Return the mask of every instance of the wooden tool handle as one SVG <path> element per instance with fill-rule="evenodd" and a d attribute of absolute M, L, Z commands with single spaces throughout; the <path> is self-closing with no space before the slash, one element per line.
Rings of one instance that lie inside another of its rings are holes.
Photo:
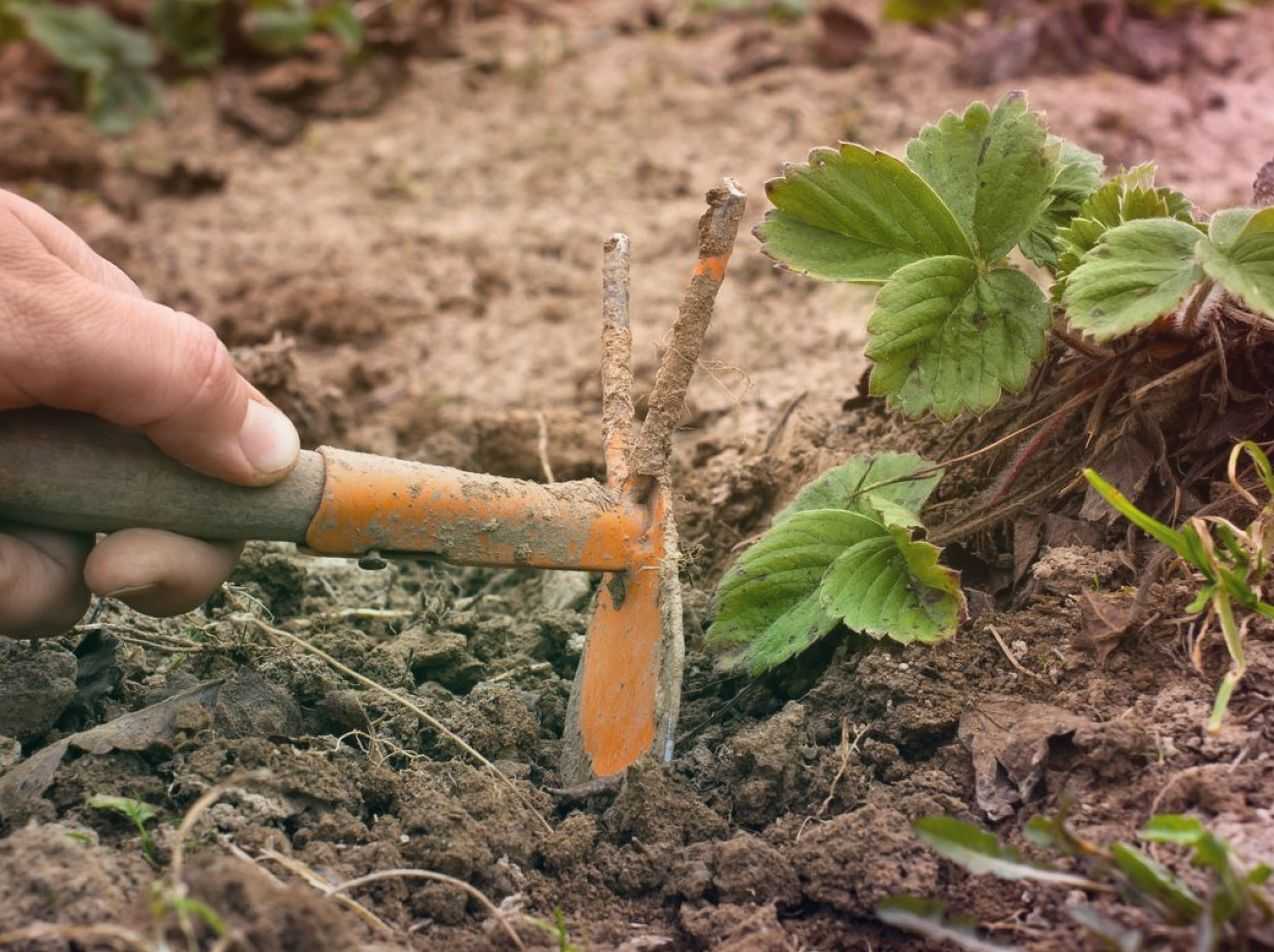
<path fill-rule="evenodd" d="M 303 451 L 296 469 L 280 483 L 262 488 L 235 486 L 198 473 L 165 456 L 142 434 L 116 427 L 86 415 L 40 409 L 0 412 L 0 519 L 41 527 L 89 532 L 138 527 L 163 529 L 194 537 L 219 540 L 254 539 L 302 542 L 324 491 L 324 462 L 317 453 Z"/>
<path fill-rule="evenodd" d="M 164 455 L 142 435 L 84 415 L 42 409 L 0 412 L 0 521 L 85 532 L 107 532 L 128 528 L 156 528 L 204 539 L 291 541 L 323 555 L 418 554 L 458 564 L 623 571 L 642 556 L 649 517 L 638 505 L 622 502 L 593 481 L 546 485 L 325 447 L 305 453 L 289 476 L 273 486 L 252 488 L 233 485 L 199 474 Z"/>

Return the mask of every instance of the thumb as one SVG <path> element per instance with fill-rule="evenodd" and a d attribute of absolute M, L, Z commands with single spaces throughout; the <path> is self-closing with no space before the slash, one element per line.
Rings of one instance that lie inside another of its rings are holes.
<path fill-rule="evenodd" d="M 204 474 L 247 485 L 268 484 L 284 476 L 296 463 L 300 442 L 294 425 L 238 373 L 227 349 L 209 327 L 188 314 L 91 282 L 67 267 L 26 285 L 16 337 L 0 343 L 0 368 L 28 403 L 90 413 L 117 424 L 139 428 L 164 452 Z M 3 353 L 16 346 L 18 354 Z"/>

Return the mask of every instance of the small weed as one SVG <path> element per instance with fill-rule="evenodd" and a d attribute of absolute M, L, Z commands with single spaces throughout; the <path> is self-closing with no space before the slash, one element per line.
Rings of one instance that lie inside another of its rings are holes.
<path fill-rule="evenodd" d="M 581 952 L 580 948 L 570 941 L 565 915 L 560 907 L 554 909 L 553 918 L 551 922 L 545 919 L 530 917 L 530 921 L 542 929 L 555 941 L 558 952 Z"/>
<path fill-rule="evenodd" d="M 926 817 L 912 825 L 917 835 L 933 850 L 975 875 L 992 875 L 1009 881 L 1028 880 L 1090 892 L 1115 894 L 1148 910 L 1165 925 L 1192 927 L 1196 934 L 1195 949 L 1206 952 L 1244 942 L 1252 930 L 1274 922 L 1274 906 L 1264 888 L 1272 869 L 1264 863 L 1246 869 L 1237 863 L 1228 844 L 1207 830 L 1196 818 L 1180 815 L 1155 815 L 1137 835 L 1143 842 L 1176 845 L 1187 849 L 1191 864 L 1207 876 L 1207 890 L 1202 895 L 1134 845 L 1118 842 L 1105 847 L 1083 840 L 1069 828 L 1065 811 L 1055 816 L 1036 816 L 1027 825 L 1026 834 L 1033 844 L 1075 861 L 1089 872 L 1085 877 L 1024 860 L 1017 852 L 1001 844 L 994 835 L 971 824 L 944 816 Z M 962 948 L 979 952 L 1009 948 L 983 939 L 967 922 L 949 919 L 940 903 L 912 897 L 893 897 L 876 910 L 884 922 L 930 938 L 945 939 Z M 1145 935 L 1116 922 L 1090 904 L 1067 905 L 1071 918 L 1105 947 L 1120 950 L 1142 949 Z"/>
<path fill-rule="evenodd" d="M 1270 571 L 1265 534 L 1274 511 L 1274 471 L 1266 454 L 1253 441 L 1243 441 L 1231 451 L 1228 470 L 1233 487 L 1259 509 L 1259 514 L 1244 531 L 1226 519 L 1214 516 L 1192 518 L 1178 531 L 1146 514 L 1090 468 L 1083 473 L 1097 492 L 1125 518 L 1171 549 L 1183 561 L 1202 576 L 1203 583 L 1187 609 L 1192 614 L 1207 612 L 1206 621 L 1217 618 L 1232 665 L 1219 688 L 1207 726 L 1209 732 L 1219 732 L 1232 694 L 1247 670 L 1244 647 L 1247 619 L 1236 621 L 1235 607 L 1268 618 L 1274 618 L 1274 606 L 1263 599 L 1261 585 Z M 1262 506 L 1237 479 L 1237 464 L 1244 453 L 1251 459 L 1269 497 Z"/>
<path fill-rule="evenodd" d="M 96 810 L 115 813 L 124 817 L 133 823 L 139 834 L 142 851 L 147 860 L 154 866 L 159 866 L 158 852 L 156 844 L 147 828 L 147 824 L 158 817 L 156 809 L 141 801 L 127 797 L 104 795 L 93 795 L 86 802 L 89 807 Z"/>

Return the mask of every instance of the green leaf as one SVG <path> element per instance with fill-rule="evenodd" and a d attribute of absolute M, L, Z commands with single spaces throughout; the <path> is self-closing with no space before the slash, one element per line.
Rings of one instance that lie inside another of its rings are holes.
<path fill-rule="evenodd" d="M 1082 205 L 1100 185 L 1104 163 L 1101 157 L 1066 140 L 1050 135 L 1049 142 L 1059 150 L 1058 173 L 1049 190 L 1049 202 L 1019 246 L 1024 255 L 1038 265 L 1056 271 L 1058 266 L 1059 244 L 1058 232 L 1077 216 Z"/>
<path fill-rule="evenodd" d="M 746 551 L 721 581 L 717 594 L 718 613 L 705 637 L 710 647 L 742 646 L 724 658 L 723 665 L 728 668 L 746 667 L 753 675 L 766 671 L 804 650 L 837 626 L 839 619 L 821 608 L 818 586 L 829 566 L 855 543 L 884 535 L 884 527 L 860 514 L 837 510 L 809 510 L 793 514 L 772 527 L 760 540 Z"/>
<path fill-rule="evenodd" d="M 1049 188 L 1058 176 L 1057 145 L 1051 145 L 1039 116 L 1029 110 L 1023 93 L 1010 93 L 991 110 L 983 102 L 974 102 L 961 117 L 949 112 L 936 124 L 927 126 L 906 147 L 907 162 L 935 189 L 972 241 L 982 262 L 994 262 L 1008 253 L 1030 229 L 1049 202 Z"/>
<path fill-rule="evenodd" d="M 271 5 L 250 10 L 244 20 L 245 31 L 252 43 L 264 51 L 276 55 L 285 55 L 299 50 L 308 38 L 318 28 L 314 12 L 302 0 L 275 6 Z"/>
<path fill-rule="evenodd" d="M 155 0 L 151 7 L 150 27 L 162 44 L 176 56 L 183 66 L 194 69 L 207 69 L 220 61 L 224 51 L 222 24 L 223 0 Z"/>
<path fill-rule="evenodd" d="M 1212 870 L 1225 882 L 1228 888 L 1238 881 L 1233 875 L 1233 870 L 1230 864 L 1230 851 L 1227 843 L 1205 829 L 1193 844 L 1194 852 L 1194 861 L 1197 865 Z"/>
<path fill-rule="evenodd" d="M 10 10 L 22 21 L 28 35 L 61 64 L 77 71 L 89 73 L 103 73 L 119 65 L 145 68 L 155 64 L 157 55 L 149 38 L 143 33 L 120 24 L 100 9 L 91 5 L 68 6 L 47 2 L 31 1 L 10 3 Z"/>
<path fill-rule="evenodd" d="M 95 795 L 88 798 L 86 802 L 90 808 L 120 814 L 139 826 L 144 825 L 158 816 L 156 809 L 143 801 L 121 796 L 103 795 Z"/>
<path fill-rule="evenodd" d="M 1028 880 L 1087 888 L 1091 883 L 1083 877 L 1028 863 L 1014 850 L 1001 844 L 996 836 L 971 824 L 947 816 L 927 816 L 913 822 L 913 830 L 931 849 L 975 875 L 991 874 L 1006 880 Z"/>
<path fill-rule="evenodd" d="M 131 130 L 139 121 L 156 113 L 161 105 L 159 82 L 149 73 L 132 68 L 120 66 L 99 74 L 90 75 L 87 88 L 87 110 L 90 118 L 100 131 L 108 135 L 121 135 Z"/>
<path fill-rule="evenodd" d="M 968 952 L 1013 952 L 1017 947 L 999 944 L 981 938 L 972 924 L 963 921 L 948 919 L 944 904 L 938 901 L 904 896 L 886 898 L 876 908 L 876 916 L 886 924 L 937 942 L 949 942 Z"/>
<path fill-rule="evenodd" d="M 1148 534 L 1169 548 L 1181 558 L 1203 571 L 1208 571 L 1206 560 L 1199 560 L 1199 553 L 1189 544 L 1186 535 L 1160 522 L 1138 508 L 1115 487 L 1090 468 L 1084 468 L 1083 475 L 1109 505 Z"/>
<path fill-rule="evenodd" d="M 902 642 L 939 640 L 954 633 L 965 604 L 957 573 L 938 564 L 940 549 L 912 538 L 907 528 L 889 527 L 857 510 L 800 508 L 786 511 L 757 543 L 748 549 L 720 583 L 717 595 L 718 614 L 706 634 L 709 646 L 726 652 L 720 664 L 727 669 L 746 667 L 752 674 L 762 673 L 801 652 L 842 622 L 857 631 Z M 848 468 L 825 476 L 799 505 L 818 500 L 829 502 L 845 499 L 857 460 Z M 914 486 L 891 496 L 865 496 L 905 514 L 918 495 Z M 887 473 L 921 461 L 890 460 L 884 465 Z"/>
<path fill-rule="evenodd" d="M 1268 492 L 1274 497 L 1274 467 L 1268 457 L 1258 444 L 1250 440 L 1244 440 L 1236 444 L 1231 451 L 1230 465 L 1231 469 L 1236 469 L 1238 458 L 1246 453 L 1255 467 Z"/>
<path fill-rule="evenodd" d="M 225 922 L 217 912 L 204 902 L 195 898 L 166 893 L 162 901 L 175 912 L 190 915 L 200 920 L 218 937 L 225 936 L 228 930 Z"/>
<path fill-rule="evenodd" d="M 1218 213 L 1214 218 L 1209 239 L 1200 243 L 1199 254 L 1203 267 L 1207 274 L 1231 292 L 1241 298 L 1247 306 L 1274 319 L 1274 207 L 1259 210 L 1233 209 Z"/>
<path fill-rule="evenodd" d="M 122 796 L 96 795 L 88 798 L 86 802 L 90 808 L 117 813 L 131 821 L 139 834 L 143 854 L 153 865 L 158 865 L 158 852 L 155 842 L 146 827 L 147 823 L 157 818 L 158 814 L 156 810 L 145 802 Z"/>
<path fill-rule="evenodd" d="M 920 176 L 894 157 L 853 144 L 843 144 L 837 149 L 817 149 L 810 154 L 808 165 L 787 167 L 783 176 L 766 182 L 766 192 L 774 206 L 756 231 L 765 253 L 790 269 L 825 280 L 880 284 L 903 266 L 937 255 L 972 256 L 972 248 L 950 210 Z"/>
<path fill-rule="evenodd" d="M 1026 384 L 1033 366 L 1044 354 L 1050 310 L 1041 290 L 1022 272 L 1004 267 L 982 273 L 971 259 L 943 255 L 909 265 L 894 274 L 878 295 L 876 309 L 869 321 L 867 356 L 875 362 L 870 381 L 871 394 L 889 396 L 891 404 L 911 416 L 932 410 L 940 419 L 951 419 L 967 409 L 978 413 L 995 405 L 1004 391 L 1019 392 Z"/>
<path fill-rule="evenodd" d="M 345 0 L 335 0 L 321 7 L 316 11 L 315 18 L 316 25 L 334 36 L 345 48 L 350 53 L 357 52 L 361 47 L 363 40 L 363 28 L 350 3 Z"/>
<path fill-rule="evenodd" d="M 1085 857 L 1090 849 L 1077 838 L 1067 825 L 1068 805 L 1064 804 L 1055 815 L 1036 815 L 1029 820 L 1023 829 L 1023 835 L 1028 841 L 1037 846 L 1057 851 L 1071 857 Z"/>
<path fill-rule="evenodd" d="M 1164 315 L 1172 312 L 1204 276 L 1193 252 L 1202 239 L 1194 227 L 1178 220 L 1158 218 L 1128 222 L 1106 231 L 1097 244 L 1070 275 L 1063 299 L 1070 324 L 1099 341 L 1109 340 L 1146 327 Z"/>
<path fill-rule="evenodd" d="M 883 14 L 886 19 L 923 26 L 928 26 L 941 21 L 953 18 L 964 12 L 982 8 L 982 0 L 886 0 L 883 9 Z"/>
<path fill-rule="evenodd" d="M 1104 169 L 1104 161 L 1101 156 L 1063 138 L 1049 135 L 1049 142 L 1058 148 L 1059 154 L 1057 176 L 1049 190 L 1052 195 L 1075 203 L 1077 210 L 1101 185 L 1101 179 Z"/>
<path fill-rule="evenodd" d="M 0 47 L 26 38 L 25 26 L 13 8 L 13 4 L 0 1 Z"/>
<path fill-rule="evenodd" d="M 1081 209 L 1082 217 L 1096 221 L 1109 228 L 1134 220 L 1157 217 L 1167 217 L 1190 222 L 1194 222 L 1190 203 L 1183 194 L 1169 188 L 1154 186 L 1156 169 L 1153 163 L 1143 163 L 1114 176 L 1087 199 Z"/>
<path fill-rule="evenodd" d="M 1067 849 L 1067 839 L 1062 822 L 1057 818 L 1044 815 L 1036 815 L 1029 820 L 1023 829 L 1023 835 L 1030 843 L 1043 848 L 1062 850 Z"/>
<path fill-rule="evenodd" d="M 932 468 L 932 464 L 916 454 L 883 453 L 855 457 L 829 470 L 803 488 L 794 501 L 775 517 L 775 523 L 795 513 L 811 509 L 845 509 L 859 513 L 887 525 L 907 527 L 920 525 L 919 512 L 942 477 L 941 470 L 921 478 L 911 478 L 916 471 Z"/>
<path fill-rule="evenodd" d="M 1190 923 L 1198 919 L 1202 911 L 1202 904 L 1189 888 L 1158 863 L 1134 847 L 1121 843 L 1115 843 L 1110 848 L 1111 857 L 1116 867 L 1124 876 L 1136 892 L 1160 905 L 1180 922 Z"/>
<path fill-rule="evenodd" d="M 1208 237 L 1213 244 L 1222 249 L 1230 249 L 1256 214 L 1256 209 L 1240 207 L 1221 210 L 1212 215 L 1208 223 Z"/>
<path fill-rule="evenodd" d="M 830 566 L 820 585 L 819 596 L 823 609 L 851 629 L 876 637 L 886 637 L 904 644 L 914 642 L 933 643 L 955 634 L 964 605 L 958 573 L 939 564 L 940 549 L 926 542 L 913 540 L 905 528 L 889 528 L 886 535 L 866 539 L 851 546 Z"/>
<path fill-rule="evenodd" d="M 1178 844 L 1192 849 L 1194 865 L 1210 870 L 1215 878 L 1212 893 L 1211 918 L 1219 924 L 1227 921 L 1248 905 L 1250 898 L 1247 880 L 1237 874 L 1231 863 L 1229 845 L 1212 833 L 1197 818 L 1181 815 L 1156 815 L 1150 819 L 1138 834 L 1140 838 L 1153 842 Z"/>
<path fill-rule="evenodd" d="M 1085 199 L 1075 217 L 1058 231 L 1056 243 L 1058 250 L 1057 278 L 1052 295 L 1054 301 L 1061 302 L 1070 273 L 1079 265 L 1084 255 L 1095 246 L 1107 230 L 1129 221 L 1151 218 L 1171 218 L 1189 223 L 1202 230 L 1193 217 L 1191 204 L 1182 194 L 1167 188 L 1154 186 L 1155 167 L 1149 163 L 1132 168 L 1115 176 Z"/>
<path fill-rule="evenodd" d="M 66 6 L 45 2 L 18 2 L 10 5 L 11 12 L 21 20 L 29 36 L 61 64 L 86 76 L 86 104 L 90 117 L 103 132 L 114 134 L 126 132 L 141 119 L 155 112 L 159 104 L 158 84 L 147 71 L 158 58 L 149 36 L 118 23 L 94 5 Z"/>
<path fill-rule="evenodd" d="M 1200 821 L 1193 817 L 1182 815 L 1160 814 L 1152 817 L 1138 833 L 1139 838 L 1152 842 L 1169 843 L 1189 846 L 1193 846 L 1207 833 Z"/>

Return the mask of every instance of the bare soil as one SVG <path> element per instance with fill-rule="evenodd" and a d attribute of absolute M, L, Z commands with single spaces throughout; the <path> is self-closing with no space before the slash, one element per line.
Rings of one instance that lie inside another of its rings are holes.
<path fill-rule="evenodd" d="M 898 892 L 938 897 L 1028 950 L 1083 948 L 1060 891 L 971 877 L 927 851 L 908 831 L 913 818 L 940 812 L 988 824 L 1016 844 L 1028 817 L 1071 800 L 1078 831 L 1095 840 L 1128 839 L 1154 810 L 1198 812 L 1250 862 L 1274 859 L 1274 651 L 1268 625 L 1250 629 L 1250 672 L 1219 737 L 1201 730 L 1225 659 L 1214 645 L 1201 675 L 1188 657 L 1184 583 L 1168 578 L 1156 592 L 1156 619 L 1099 664 L 1085 637 L 1085 591 L 1136 585 L 1120 532 L 1053 533 L 1007 595 L 972 594 L 973 617 L 948 645 L 902 650 L 840 634 L 757 682 L 721 676 L 701 649 L 713 585 L 739 545 L 756 534 L 803 481 L 854 452 L 941 446 L 941 430 L 912 435 L 879 406 L 855 403 L 870 292 L 775 272 L 749 236 L 735 252 L 676 449 L 689 659 L 678 754 L 670 766 L 639 765 L 619 788 L 579 798 L 553 793 L 567 695 L 587 620 L 588 589 L 530 573 L 395 564 L 380 572 L 255 544 L 223 594 L 192 615 L 159 623 L 107 603 L 75 636 L 42 645 L 1 645 L 0 776 L 0 932 L 40 923 L 153 929 L 153 870 L 128 822 L 84 805 L 92 794 L 134 796 L 159 808 L 158 858 L 171 862 L 179 819 L 216 783 L 235 782 L 204 814 L 186 845 L 187 890 L 250 949 L 489 949 L 511 945 L 481 902 L 449 883 L 389 878 L 352 890 L 363 914 L 314 886 L 409 867 L 455 876 L 502 906 L 526 944 L 557 948 L 556 910 L 576 947 L 591 949 L 923 949 L 871 915 L 878 900 Z M 1024 85 L 1055 131 L 1105 155 L 1111 166 L 1149 160 L 1204 209 L 1247 202 L 1255 171 L 1273 155 L 1274 9 L 1194 25 L 1197 58 L 1153 82 L 1098 69 L 972 89 L 951 78 L 958 51 L 938 36 L 884 25 L 855 66 L 818 67 L 813 21 L 781 27 L 759 18 L 652 14 L 619 2 L 572 6 L 561 24 L 508 15 L 472 24 L 458 59 L 407 61 L 398 91 L 370 116 L 311 120 L 297 140 L 278 149 L 221 118 L 215 79 L 172 88 L 167 116 L 123 141 L 104 142 L 68 113 L 9 110 L 0 134 L 0 180 L 57 212 L 157 298 L 206 319 L 234 346 L 246 372 L 318 442 L 539 479 L 541 426 L 558 479 L 600 474 L 600 242 L 616 229 L 633 237 L 633 316 L 639 396 L 648 388 L 692 258 L 703 192 L 729 174 L 752 195 L 745 227 L 765 213 L 763 180 L 813 147 L 847 137 L 892 151 L 940 111 Z M 376 682 L 404 692 L 498 766 L 501 782 L 414 715 L 279 639 L 249 618 L 298 634 Z M 111 948 L 105 939 L 44 938 L 15 949 Z M 5 781 L 34 762 L 51 764 L 21 790 Z M 155 723 L 118 719 L 168 699 Z M 1011 573 L 1011 547 L 997 535 L 988 546 Z M 193 943 L 212 949 L 212 931 L 196 918 Z M 1157 948 L 1186 948 L 1183 935 L 1160 932 Z M 1131 924 L 1142 914 L 1112 901 L 1107 910 Z M 90 743 L 72 734 L 115 723 Z"/>

